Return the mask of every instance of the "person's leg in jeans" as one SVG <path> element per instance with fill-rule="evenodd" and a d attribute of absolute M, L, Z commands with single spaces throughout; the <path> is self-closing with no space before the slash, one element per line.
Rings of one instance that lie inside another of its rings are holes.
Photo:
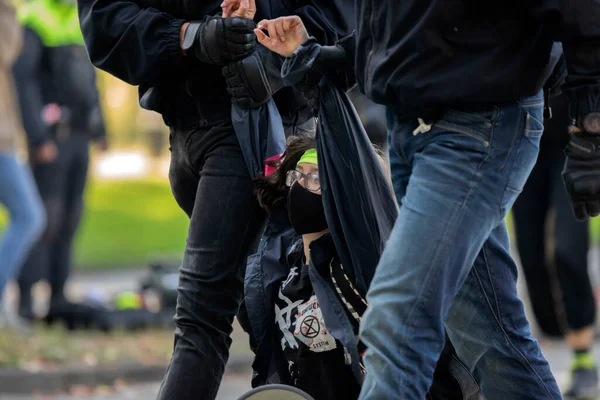
<path fill-rule="evenodd" d="M 19 310 L 19 315 L 27 319 L 34 319 L 32 295 L 31 291 L 32 287 L 37 281 L 47 278 L 49 270 L 50 252 L 50 245 L 58 237 L 64 216 L 63 190 L 65 183 L 64 169 L 65 161 L 65 150 L 62 143 L 57 143 L 59 151 L 59 157 L 56 161 L 46 164 L 33 164 L 32 169 L 38 191 L 43 202 L 47 218 L 47 224 L 43 234 L 38 242 L 31 251 L 20 272 L 17 279 L 20 291 Z"/>
<path fill-rule="evenodd" d="M 190 224 L 184 256 L 181 268 L 175 322 L 176 326 L 174 352 L 157 399 L 215 399 L 228 357 L 233 320 L 239 309 L 243 291 L 243 279 L 247 255 L 252 251 L 264 220 L 264 215 L 253 192 L 253 186 L 240 148 L 230 122 L 188 131 L 172 130 L 171 140 L 172 152 L 170 177 L 173 193 L 180 206 L 190 217 Z"/>
<path fill-rule="evenodd" d="M 397 153 L 403 153 L 411 173 L 397 221 L 386 247 L 367 296 L 369 306 L 361 325 L 361 336 L 368 349 L 365 359 L 367 373 L 360 399 L 422 399 L 431 384 L 435 366 L 445 342 L 445 326 L 460 358 L 476 373 L 487 399 L 560 399 L 558 388 L 535 340 L 531 337 L 521 301 L 517 297 L 515 280 L 503 281 L 506 277 L 516 276 L 516 267 L 503 240 L 505 216 L 522 188 L 536 160 L 542 129 L 542 94 L 515 104 L 480 112 L 449 111 L 428 132 L 412 136 L 417 123 L 397 121 L 392 132 Z M 490 272 L 493 285 L 476 278 L 482 264 Z M 512 379 L 509 387 L 499 390 L 490 378 L 502 382 Z M 453 303 L 464 303 L 468 300 L 463 312 L 449 311 Z M 483 353 L 477 344 L 486 345 Z"/>
<path fill-rule="evenodd" d="M 68 148 L 67 164 L 64 169 L 65 179 L 63 202 L 64 216 L 60 226 L 59 233 L 49 245 L 49 269 L 48 278 L 51 289 L 50 307 L 57 305 L 65 300 L 64 288 L 71 270 L 73 240 L 79 226 L 83 212 L 83 199 L 87 178 L 89 159 L 89 138 L 84 135 L 73 136 L 65 143 Z"/>
<path fill-rule="evenodd" d="M 0 240 L 0 304 L 7 282 L 17 274 L 28 253 L 43 231 L 46 219 L 44 209 L 28 166 L 20 164 L 13 153 L 0 154 L 0 203 L 8 210 L 10 221 Z"/>

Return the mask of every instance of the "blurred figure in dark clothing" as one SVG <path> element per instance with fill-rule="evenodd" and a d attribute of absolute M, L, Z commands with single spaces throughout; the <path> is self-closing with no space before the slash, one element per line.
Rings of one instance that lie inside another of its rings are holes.
<path fill-rule="evenodd" d="M 348 94 L 360 117 L 366 132 L 371 142 L 387 154 L 387 138 L 386 115 L 386 111 L 385 106 L 375 103 L 359 91 L 357 85 L 348 92 Z"/>
<path fill-rule="evenodd" d="M 588 223 L 575 220 L 570 201 L 562 180 L 561 174 L 565 161 L 564 149 L 569 140 L 566 128 L 569 124 L 568 99 L 562 94 L 550 99 L 553 117 L 546 120 L 538 160 L 521 194 L 513 207 L 513 212 L 518 248 L 535 317 L 542 331 L 549 336 L 562 336 L 574 353 L 572 364 L 572 387 L 564 394 L 571 398 L 587 398 L 598 393 L 598 373 L 592 351 L 596 306 L 589 275 L 587 258 L 589 245 Z"/>
<path fill-rule="evenodd" d="M 48 225 L 42 239 L 33 250 L 21 271 L 18 281 L 21 293 L 19 314 L 25 318 L 33 318 L 31 291 L 32 285 L 40 279 L 48 279 L 52 291 L 48 318 L 58 311 L 70 307 L 64 296 L 64 288 L 71 269 L 71 258 L 73 238 L 79 226 L 83 208 L 83 196 L 86 183 L 89 160 L 89 145 L 91 140 L 99 140 L 102 149 L 106 149 L 106 138 L 95 78 L 95 71 L 87 55 L 79 25 L 76 3 L 65 0 L 33 0 L 26 3 L 19 9 L 18 18 L 25 29 L 23 49 L 13 69 L 16 86 L 23 117 L 23 124 L 27 135 L 34 178 L 46 208 Z"/>

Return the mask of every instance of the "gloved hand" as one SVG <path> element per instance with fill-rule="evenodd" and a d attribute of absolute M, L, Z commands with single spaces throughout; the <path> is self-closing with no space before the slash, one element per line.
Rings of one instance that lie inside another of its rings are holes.
<path fill-rule="evenodd" d="M 226 79 L 228 92 L 232 99 L 232 103 L 237 105 L 242 108 L 255 108 L 266 102 L 274 94 L 285 86 L 281 76 L 281 66 L 283 62 L 281 57 L 262 46 L 258 46 L 255 52 L 242 60 L 228 65 L 223 68 L 223 75 Z"/>
<path fill-rule="evenodd" d="M 256 25 L 252 20 L 244 18 L 234 17 L 224 19 L 219 16 L 210 16 L 201 21 L 194 21 L 189 24 L 184 35 L 181 48 L 187 54 L 192 54 L 204 63 L 216 65 L 225 65 L 246 57 L 254 51 L 256 43 L 256 38 L 253 31 Z"/>
<path fill-rule="evenodd" d="M 585 220 L 591 216 L 596 216 L 600 214 L 600 135 L 579 131 L 570 133 L 570 141 L 565 151 L 567 156 L 562 175 L 568 193 L 571 199 L 573 209 L 575 216 L 578 220 Z"/>

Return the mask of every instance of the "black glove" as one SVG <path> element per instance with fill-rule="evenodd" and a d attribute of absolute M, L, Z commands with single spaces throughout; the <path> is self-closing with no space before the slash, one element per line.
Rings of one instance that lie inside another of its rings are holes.
<path fill-rule="evenodd" d="M 264 47 L 259 44 L 255 52 L 242 60 L 228 65 L 224 67 L 222 73 L 226 79 L 228 92 L 232 99 L 232 103 L 244 108 L 255 108 L 266 102 L 274 94 L 285 86 L 281 74 L 281 67 L 283 63 L 282 57 Z"/>
<path fill-rule="evenodd" d="M 185 33 L 182 48 L 188 54 L 192 53 L 201 61 L 208 64 L 219 65 L 224 65 L 241 59 L 247 56 L 254 51 L 256 43 L 256 37 L 253 31 L 256 25 L 252 20 L 244 18 L 233 17 L 224 19 L 219 16 L 210 16 L 201 21 L 195 21 L 190 23 Z"/>
<path fill-rule="evenodd" d="M 571 199 L 573 209 L 575 216 L 578 220 L 585 220 L 591 216 L 596 216 L 600 214 L 600 135 L 591 134 L 584 132 L 570 134 L 570 143 L 565 150 L 567 157 L 562 174 L 566 189 Z"/>

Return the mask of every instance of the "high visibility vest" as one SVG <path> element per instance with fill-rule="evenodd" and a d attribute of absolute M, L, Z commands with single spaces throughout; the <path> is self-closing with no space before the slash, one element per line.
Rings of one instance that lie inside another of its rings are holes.
<path fill-rule="evenodd" d="M 74 45 L 84 45 L 83 37 L 80 28 L 76 4 L 61 0 L 31 0 L 22 4 L 17 11 L 17 19 L 23 26 L 31 29 L 36 32 L 45 46 L 50 47 L 56 47 Z"/>

